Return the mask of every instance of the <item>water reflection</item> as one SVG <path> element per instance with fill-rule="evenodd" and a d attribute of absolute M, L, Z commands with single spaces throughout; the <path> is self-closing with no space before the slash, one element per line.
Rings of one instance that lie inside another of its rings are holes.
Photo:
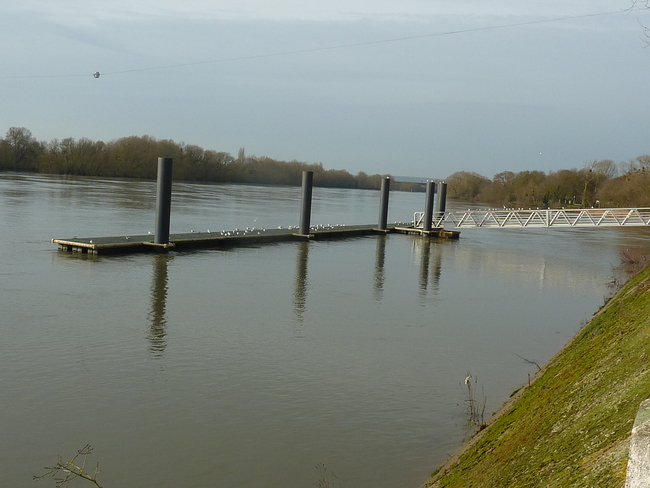
<path fill-rule="evenodd" d="M 619 265 L 613 266 L 611 271 L 612 275 L 610 281 L 607 283 L 610 288 L 615 291 L 633 275 L 648 265 L 648 254 L 647 246 L 642 246 L 633 244 L 629 245 L 619 246 L 618 252 L 619 256 Z"/>
<path fill-rule="evenodd" d="M 304 314 L 306 311 L 307 285 L 308 253 L 309 255 L 309 242 L 300 242 L 296 244 L 298 249 L 297 255 L 297 259 L 295 281 L 295 286 L 293 304 L 293 309 L 298 321 L 302 323 L 304 319 Z"/>
<path fill-rule="evenodd" d="M 433 261 L 431 269 L 431 284 L 433 288 L 435 294 L 437 295 L 439 291 L 441 274 L 442 262 L 442 246 L 436 245 L 434 248 L 433 256 L 432 259 Z"/>
<path fill-rule="evenodd" d="M 421 297 L 425 297 L 429 291 L 429 285 L 431 285 L 431 292 L 435 295 L 439 294 L 442 260 L 442 246 L 438 243 L 433 242 L 431 239 L 422 237 L 418 240 L 414 240 L 414 246 L 419 246 L 420 262 L 419 287 L 419 293 Z"/>
<path fill-rule="evenodd" d="M 87 405 L 77 420 L 101 429 L 110 445 L 123 445 L 115 457 L 134 486 L 173 487 L 175 479 L 192 478 L 198 486 L 215 484 L 212 471 L 197 473 L 171 459 L 191 458 L 202 464 L 219 461 L 223 486 L 254 486 L 260 473 L 250 473 L 250 458 L 274 469 L 270 485 L 308 487 L 317 473 L 312 463 L 327 459 L 347 486 L 417 486 L 463 435 L 458 416 L 462 393 L 458 387 L 468 369 L 477 370 L 491 390 L 488 408 L 496 408 L 525 380 L 521 362 L 511 351 L 535 358 L 549 358 L 574 334 L 581 320 L 601 303 L 599 282 L 609 278 L 610 266 L 618 262 L 615 245 L 630 249 L 630 241 L 650 243 L 647 229 L 513 231 L 497 229 L 466 229 L 458 242 L 430 241 L 427 296 L 419 298 L 421 240 L 395 234 L 375 243 L 371 238 L 324 244 L 313 242 L 307 272 L 307 246 L 294 243 L 230 252 L 171 253 L 182 265 L 170 261 L 170 256 L 107 257 L 58 252 L 45 240 L 54 236 L 142 233 L 140 227 L 153 220 L 151 211 L 133 211 L 126 220 L 118 211 L 124 199 L 101 180 L 83 180 L 105 194 L 103 203 L 83 208 L 78 196 L 52 201 L 51 193 L 69 182 L 37 177 L 24 203 L 29 215 L 13 217 L 0 192 L 0 222 L 2 247 L 26 251 L 2 254 L 3 343 L 0 382 L 4 411 L 12 413 L 0 449 L 0 464 L 8 486 L 19 486 L 34 463 L 8 463 L 12 459 L 31 459 L 29 446 L 45 438 L 76 445 L 75 433 L 46 421 L 51 416 L 63 417 L 76 405 Z M 195 229 L 242 227 L 243 219 L 294 224 L 297 207 L 283 188 L 279 203 L 270 188 L 264 205 L 239 200 L 251 187 L 214 186 L 212 205 L 178 205 L 173 212 L 180 231 Z M 347 197 L 313 202 L 326 223 L 375 222 L 378 191 L 350 190 Z M 391 196 L 391 214 L 409 217 L 421 206 L 421 194 L 398 192 Z M 70 368 L 71 381 L 52 389 L 49 370 L 65 370 L 71 360 L 84 367 Z M 136 472 L 132 462 L 153 446 L 160 446 L 147 473 Z M 311 316 L 315 310 L 339 305 L 345 307 L 331 326 L 318 328 L 328 318 Z M 144 356 L 158 366 L 174 357 L 168 368 L 139 367 L 137 349 L 114 346 L 128 343 L 140 348 L 145 341 Z M 64 337 L 79 336 L 93 346 L 92 358 L 85 349 L 71 349 Z M 351 252 L 350 266 L 332 267 L 332 260 L 340 252 Z M 260 306 L 243 315 L 238 308 L 260 298 Z M 441 282 L 438 252 L 445 255 L 445 282 Z M 130 412 L 128 418 L 114 414 L 115 402 Z M 137 328 L 120 326 L 138 313 Z M 187 185 L 184 192 L 201 195 L 204 188 Z M 277 272 L 277 289 L 270 293 L 267 286 Z M 486 311 L 482 304 L 499 302 L 504 306 Z M 233 301 L 214 300 L 220 290 Z M 98 309 L 106 315 L 100 324 L 94 319 Z M 122 376 L 126 365 L 131 373 L 127 382 Z M 221 324 L 213 321 L 227 307 Z M 197 336 L 205 345 L 197 355 Z M 204 285 L 218 278 L 220 287 Z M 382 301 L 373 299 L 374 285 Z M 258 272 L 271 274 L 257 281 Z M 187 318 L 177 324 L 176 314 Z M 543 290 L 534 287 L 542 279 Z"/>
<path fill-rule="evenodd" d="M 166 302 L 168 290 L 168 264 L 174 257 L 166 253 L 153 256 L 152 286 L 151 284 L 151 309 L 148 316 L 150 325 L 148 337 L 150 344 L 149 348 L 155 358 L 160 358 L 164 357 L 164 352 L 167 346 L 166 337 L 166 327 L 167 323 L 166 308 Z"/>
<path fill-rule="evenodd" d="M 431 243 L 430 239 L 426 237 L 422 237 L 418 243 L 421 249 L 420 256 L 420 265 L 419 286 L 420 296 L 426 296 L 427 292 L 428 284 L 428 276 L 430 255 Z"/>
<path fill-rule="evenodd" d="M 374 296 L 377 301 L 381 301 L 383 297 L 383 293 L 385 277 L 384 267 L 385 265 L 385 252 L 387 236 L 385 235 L 377 235 L 376 254 L 376 259 L 375 263 L 373 287 L 374 292 Z"/>

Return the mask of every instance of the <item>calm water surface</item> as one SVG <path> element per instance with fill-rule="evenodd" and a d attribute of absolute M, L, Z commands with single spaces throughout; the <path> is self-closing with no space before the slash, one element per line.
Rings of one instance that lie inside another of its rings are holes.
<path fill-rule="evenodd" d="M 343 487 L 417 487 L 462 441 L 465 429 L 463 380 L 470 371 L 487 398 L 487 413 L 492 412 L 537 369 L 518 356 L 545 363 L 601 304 L 621 251 L 649 248 L 648 229 L 548 230 L 464 230 L 458 242 L 443 242 L 399 235 L 359 238 L 330 242 L 286 243 L 228 250 L 96 258 L 60 253 L 49 239 L 57 237 L 142 234 L 154 228 L 155 182 L 4 174 L 0 176 L 0 372 L 0 469 L 3 486 L 30 486 L 32 476 L 61 456 L 69 456 L 88 442 L 96 449 L 90 459 L 100 461 L 102 485 L 110 487 L 311 487 L 319 482 L 319 462 L 335 474 Z M 172 232 L 298 225 L 300 188 L 174 184 Z M 374 223 L 378 216 L 379 192 L 314 188 L 312 223 Z M 424 194 L 392 192 L 389 221 L 408 220 L 424 206 Z"/>

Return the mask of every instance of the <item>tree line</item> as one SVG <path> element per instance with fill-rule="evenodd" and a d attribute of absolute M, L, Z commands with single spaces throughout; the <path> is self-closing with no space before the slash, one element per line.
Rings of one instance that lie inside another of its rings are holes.
<path fill-rule="evenodd" d="M 240 149 L 236 158 L 226 152 L 220 152 L 165 139 L 159 140 L 150 136 L 129 136 L 108 142 L 69 138 L 47 142 L 37 141 L 28 129 L 21 127 L 11 127 L 0 141 L 0 171 L 18 171 L 68 175 L 118 177 L 152 179 L 157 178 L 157 158 L 162 155 L 174 159 L 173 179 L 202 182 L 224 182 L 300 186 L 303 171 L 314 171 L 314 185 L 328 187 L 377 189 L 386 175 L 359 173 L 354 175 L 344 170 L 325 170 L 321 163 L 310 164 L 297 161 L 281 161 L 266 157 L 246 156 L 244 148 Z M 623 164 L 608 160 L 592 161 L 577 169 L 568 169 L 545 173 L 541 171 L 500 172 L 491 179 L 474 172 L 458 171 L 447 178 L 449 198 L 509 207 L 650 207 L 650 155 L 643 155 Z M 424 191 L 422 184 L 392 181 L 391 189 L 409 191 Z"/>
<path fill-rule="evenodd" d="M 230 153 L 211 150 L 166 139 L 159 140 L 150 136 L 129 136 L 108 142 L 69 138 L 47 142 L 37 141 L 29 130 L 23 127 L 11 127 L 0 141 L 0 171 L 16 171 L 68 175 L 157 179 L 157 158 L 161 156 L 173 158 L 173 179 L 200 182 L 225 182 L 300 186 L 302 179 L 302 171 L 314 171 L 314 185 L 326 187 L 376 189 L 380 187 L 382 178 L 389 175 L 369 175 L 363 172 L 353 175 L 346 171 L 334 169 L 326 170 L 321 163 L 310 164 L 297 161 L 280 161 L 267 157 L 246 156 L 244 148 L 240 149 L 236 159 Z M 422 191 L 422 185 L 410 183 L 392 183 L 392 189 Z"/>
<path fill-rule="evenodd" d="M 567 169 L 545 173 L 541 171 L 503 172 L 497 174 L 491 179 L 474 172 L 458 171 L 447 178 L 449 198 L 472 202 L 479 202 L 508 207 L 583 207 L 650 207 L 650 155 L 642 155 L 628 162 L 616 163 L 610 160 L 602 160 L 589 162 L 579 169 Z"/>

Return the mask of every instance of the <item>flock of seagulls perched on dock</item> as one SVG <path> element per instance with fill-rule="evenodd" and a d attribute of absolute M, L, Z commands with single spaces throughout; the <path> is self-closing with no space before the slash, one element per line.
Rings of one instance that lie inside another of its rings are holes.
<path fill-rule="evenodd" d="M 224 230 L 220 231 L 219 235 L 225 237 L 251 235 L 252 234 L 259 235 L 268 230 L 264 227 L 259 228 L 253 227 L 248 227 L 244 229 L 236 228 L 230 231 Z M 339 227 L 345 227 L 344 224 L 319 224 L 310 226 L 310 231 L 330 230 Z M 285 229 L 290 231 L 292 230 L 296 231 L 299 230 L 299 226 L 293 226 L 291 225 L 286 227 L 278 226 L 276 230 L 281 230 Z M 202 232 L 191 229 L 189 233 L 196 233 L 200 234 Z M 211 229 L 207 229 L 205 233 L 212 233 Z"/>
<path fill-rule="evenodd" d="M 234 230 L 221 230 L 218 236 L 225 237 L 245 236 L 252 235 L 260 235 L 267 232 L 267 228 L 263 227 L 247 227 L 244 229 L 235 228 Z M 310 232 L 314 232 L 332 230 L 338 228 L 344 228 L 348 226 L 345 224 L 333 224 L 330 223 L 326 224 L 310 225 Z M 286 227 L 278 226 L 277 230 L 299 231 L 300 227 L 291 225 Z M 200 234 L 204 232 L 208 234 L 216 233 L 216 231 L 212 231 L 208 229 L 205 231 L 198 231 L 190 228 L 189 234 Z M 147 235 L 153 235 L 152 231 L 148 231 Z M 396 224 L 403 224 L 401 221 Z"/>
<path fill-rule="evenodd" d="M 243 236 L 250 235 L 260 235 L 263 233 L 267 232 L 267 228 L 263 227 L 258 228 L 254 227 L 247 227 L 244 229 L 235 228 L 234 230 L 223 230 L 219 232 L 219 235 L 223 237 Z M 315 232 L 335 229 L 336 228 L 346 227 L 346 224 L 326 224 L 311 225 L 309 230 Z M 292 225 L 285 227 L 278 225 L 277 230 L 299 231 L 299 226 L 293 226 Z M 203 232 L 190 229 L 189 233 L 194 234 L 200 234 Z M 214 233 L 209 228 L 205 232 L 209 234 Z M 148 234 L 150 235 L 153 233 L 149 231 Z"/>
<path fill-rule="evenodd" d="M 223 230 L 219 232 L 218 236 L 223 238 L 234 237 L 239 237 L 257 235 L 262 235 L 263 233 L 267 233 L 267 228 L 263 227 L 258 228 L 254 227 L 247 227 L 243 229 L 236 228 L 231 231 Z M 311 225 L 309 228 L 309 232 L 315 232 L 333 230 L 337 228 L 343 230 L 350 225 L 342 224 L 323 224 Z M 291 225 L 286 227 L 278 226 L 276 229 L 280 231 L 285 230 L 299 232 L 300 227 Z M 189 234 L 200 234 L 203 232 L 190 229 Z M 209 228 L 205 231 L 208 235 L 213 233 Z M 153 235 L 153 231 L 147 231 L 147 235 L 151 236 Z M 130 236 L 124 236 L 124 240 L 130 240 Z M 403 222 L 396 222 L 395 225 L 403 225 Z M 278 234 L 269 229 L 271 235 Z M 96 244 L 92 239 L 88 242 L 91 244 Z M 76 239 L 77 235 L 72 238 Z"/>
<path fill-rule="evenodd" d="M 246 227 L 245 229 L 236 228 L 230 231 L 224 230 L 220 231 L 219 235 L 225 237 L 249 235 L 253 233 L 258 235 L 267 231 L 267 228 Z M 316 232 L 348 227 L 346 224 L 333 224 L 330 223 L 326 224 L 310 225 L 310 231 Z M 301 227 L 289 225 L 288 227 L 278 226 L 276 230 L 281 230 L 298 231 Z M 197 231 L 191 228 L 190 233 L 196 233 L 200 234 L 203 231 Z M 396 222 L 395 225 L 405 225 L 405 222 Z M 207 229 L 205 233 L 212 233 L 211 229 Z"/>

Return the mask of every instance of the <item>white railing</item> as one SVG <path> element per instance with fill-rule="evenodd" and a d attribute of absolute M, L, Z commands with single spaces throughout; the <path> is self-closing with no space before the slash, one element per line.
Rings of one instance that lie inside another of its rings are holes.
<path fill-rule="evenodd" d="M 445 226 L 458 228 L 467 227 L 508 228 L 519 227 L 591 227 L 614 226 L 650 226 L 650 208 L 592 208 L 589 209 L 470 209 L 466 211 L 446 212 L 440 216 L 434 216 L 432 226 L 440 228 Z M 423 227 L 424 212 L 414 212 L 414 227 L 419 228 Z"/>

